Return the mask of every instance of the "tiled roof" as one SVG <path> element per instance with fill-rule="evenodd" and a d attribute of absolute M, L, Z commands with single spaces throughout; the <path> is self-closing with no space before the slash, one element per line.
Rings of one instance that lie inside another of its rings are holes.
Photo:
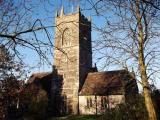
<path fill-rule="evenodd" d="M 46 91 L 48 95 L 48 97 L 51 97 L 51 85 L 52 83 L 51 82 L 53 78 L 54 77 L 55 77 L 53 73 L 51 72 L 42 72 L 40 73 L 36 73 L 32 74 L 28 81 L 27 82 L 28 86 L 32 87 L 32 85 L 33 85 Z"/>
<path fill-rule="evenodd" d="M 79 95 L 100 95 L 117 94 L 124 94 L 125 90 L 124 90 L 126 85 L 127 85 L 129 81 L 135 81 L 133 74 L 132 74 L 125 70 L 119 70 L 115 71 L 100 72 L 96 72 L 88 73 L 88 74 L 86 78 L 85 82 L 82 88 L 79 93 Z"/>
<path fill-rule="evenodd" d="M 27 82 L 28 83 L 32 83 L 36 81 L 34 80 L 40 79 L 51 74 L 51 72 L 41 72 L 39 73 L 34 73 L 32 74 Z"/>

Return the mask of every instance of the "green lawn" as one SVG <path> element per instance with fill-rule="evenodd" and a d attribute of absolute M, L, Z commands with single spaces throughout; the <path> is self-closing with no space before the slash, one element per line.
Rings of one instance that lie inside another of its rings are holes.
<path fill-rule="evenodd" d="M 71 116 L 60 117 L 49 119 L 50 120 L 96 120 L 101 116 L 91 115 L 69 115 Z"/>

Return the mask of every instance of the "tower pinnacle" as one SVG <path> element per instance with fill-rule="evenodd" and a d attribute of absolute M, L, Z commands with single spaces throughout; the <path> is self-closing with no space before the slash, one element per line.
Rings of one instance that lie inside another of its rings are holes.
<path fill-rule="evenodd" d="M 77 12 L 80 12 L 80 6 L 78 4 L 77 8 Z"/>
<path fill-rule="evenodd" d="M 56 17 L 58 17 L 58 11 L 56 9 L 55 16 Z"/>
<path fill-rule="evenodd" d="M 60 16 L 62 16 L 64 15 L 64 7 L 63 6 L 61 7 Z"/>

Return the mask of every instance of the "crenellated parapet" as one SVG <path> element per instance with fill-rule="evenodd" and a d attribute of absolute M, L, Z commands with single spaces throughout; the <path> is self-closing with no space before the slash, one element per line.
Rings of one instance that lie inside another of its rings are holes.
<path fill-rule="evenodd" d="M 89 22 L 91 22 L 91 16 L 87 17 L 86 17 L 81 13 L 81 9 L 79 5 L 75 8 L 77 9 L 73 12 L 66 14 L 65 11 L 64 7 L 62 6 L 60 10 L 56 11 L 55 16 L 57 18 L 61 18 L 65 16 L 70 16 L 75 14 L 79 14 L 80 17 L 82 21 Z"/>

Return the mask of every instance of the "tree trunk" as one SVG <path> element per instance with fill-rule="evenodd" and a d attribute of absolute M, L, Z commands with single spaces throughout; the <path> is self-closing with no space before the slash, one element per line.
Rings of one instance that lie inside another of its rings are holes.
<path fill-rule="evenodd" d="M 150 92 L 151 91 L 146 88 L 144 88 L 143 93 L 144 91 L 145 104 L 148 112 L 149 118 L 151 120 L 157 120 L 156 114 L 153 103 L 151 97 Z"/>
<path fill-rule="evenodd" d="M 156 115 L 155 109 L 151 98 L 151 94 L 149 93 L 151 93 L 149 85 L 147 76 L 146 72 L 146 68 L 144 58 L 143 49 L 143 45 L 139 45 L 139 65 L 141 77 L 142 82 L 143 92 L 145 100 L 145 104 L 148 112 L 149 118 L 151 120 L 157 120 Z"/>
<path fill-rule="evenodd" d="M 143 27 L 147 27 L 142 25 L 142 17 L 145 13 L 143 12 L 142 14 L 140 11 L 140 0 L 136 0 L 136 14 L 138 29 L 138 43 L 139 47 L 138 52 L 138 59 L 140 72 L 141 76 L 143 91 L 145 101 L 145 105 L 148 112 L 149 120 L 157 120 L 156 113 L 153 103 L 152 99 L 151 98 L 150 89 L 148 81 L 147 73 L 146 72 L 146 68 L 144 56 L 144 45 L 145 41 L 144 38 L 144 34 Z"/>
<path fill-rule="evenodd" d="M 145 101 L 145 105 L 148 112 L 149 120 L 157 120 L 156 113 L 153 103 L 152 98 L 151 100 L 151 96 L 150 92 L 151 93 L 147 77 L 145 64 L 144 60 L 143 53 L 140 49 L 139 51 L 139 63 L 141 78 L 143 86 L 142 85 L 143 89 L 143 93 Z M 141 49 L 141 48 L 142 47 L 138 48 Z"/>

